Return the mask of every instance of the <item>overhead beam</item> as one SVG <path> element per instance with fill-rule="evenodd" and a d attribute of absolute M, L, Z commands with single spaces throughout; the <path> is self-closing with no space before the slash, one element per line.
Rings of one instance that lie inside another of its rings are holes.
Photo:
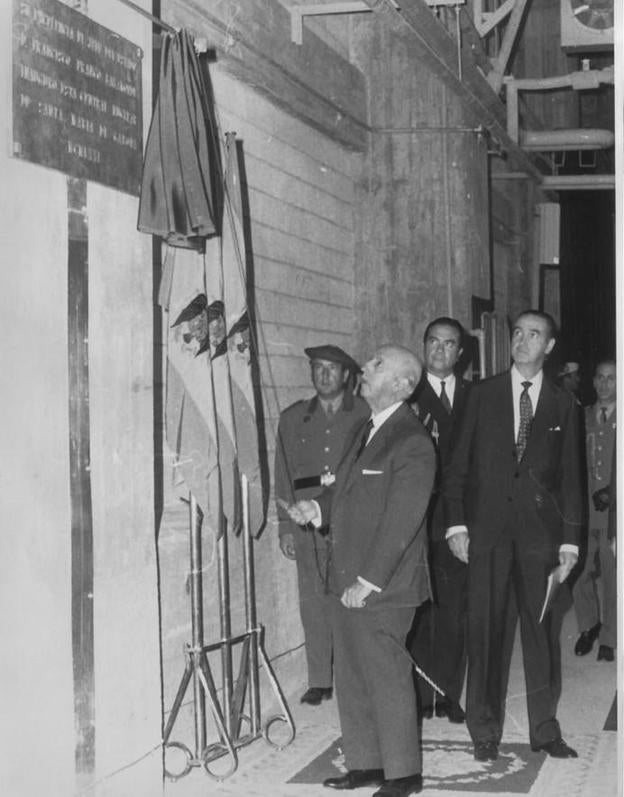
<path fill-rule="evenodd" d="M 530 0 L 516 0 L 511 13 L 510 18 L 505 31 L 502 43 L 494 64 L 494 68 L 489 74 L 487 79 L 497 95 L 502 87 L 504 75 L 511 55 L 512 50 L 518 36 L 524 15 Z"/>
<path fill-rule="evenodd" d="M 479 0 L 479 11 L 475 4 L 475 25 L 481 37 L 485 37 L 510 14 L 514 6 L 515 0 L 506 0 L 499 8 L 492 12 L 483 12 L 481 9 L 481 0 Z"/>
<path fill-rule="evenodd" d="M 350 149 L 362 152 L 368 147 L 367 92 L 364 76 L 359 70 L 312 32 L 307 33 L 302 45 L 291 44 L 291 18 L 287 9 L 276 0 L 265 0 L 261 3 L 207 3 L 203 0 L 173 0 L 167 6 L 167 23 L 175 27 L 186 27 L 194 34 L 207 40 L 209 48 L 215 49 L 219 66 L 239 80 L 265 96 L 273 103 L 310 126 Z"/>
<path fill-rule="evenodd" d="M 303 41 L 303 18 L 307 16 L 319 16 L 367 12 L 369 13 L 373 10 L 362 0 L 347 0 L 344 2 L 340 2 L 325 4 L 318 4 L 299 6 L 293 6 L 289 9 L 291 16 L 291 40 L 295 43 L 301 45 Z"/>

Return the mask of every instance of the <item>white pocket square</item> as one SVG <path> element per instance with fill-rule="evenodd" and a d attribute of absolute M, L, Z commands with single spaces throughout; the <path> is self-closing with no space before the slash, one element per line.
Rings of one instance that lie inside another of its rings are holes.
<path fill-rule="evenodd" d="M 554 427 L 550 427 L 549 426 L 548 431 L 561 431 L 561 427 L 559 426 L 555 426 Z"/>
<path fill-rule="evenodd" d="M 383 470 L 377 470 L 363 469 L 362 472 L 363 475 L 379 475 L 383 474 Z"/>

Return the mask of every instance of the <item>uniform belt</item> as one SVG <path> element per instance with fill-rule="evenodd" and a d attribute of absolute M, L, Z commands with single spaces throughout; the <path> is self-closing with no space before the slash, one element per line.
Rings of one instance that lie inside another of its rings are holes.
<path fill-rule="evenodd" d="M 316 476 L 312 476 L 299 478 L 294 480 L 293 485 L 295 489 L 303 489 L 313 487 L 321 487 L 321 475 Z"/>
<path fill-rule="evenodd" d="M 298 478 L 293 481 L 294 490 L 315 487 L 329 486 L 335 482 L 335 476 L 331 473 L 325 473 L 318 475 Z"/>

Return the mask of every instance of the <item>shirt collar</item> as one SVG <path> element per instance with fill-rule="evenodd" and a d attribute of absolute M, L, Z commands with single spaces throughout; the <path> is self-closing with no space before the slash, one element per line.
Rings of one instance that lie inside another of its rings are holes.
<path fill-rule="evenodd" d="M 332 400 L 325 400 L 319 396 L 319 402 L 324 411 L 327 413 L 330 405 L 334 414 L 338 412 L 341 407 L 343 403 L 343 399 L 344 393 Z"/>
<path fill-rule="evenodd" d="M 609 418 L 616 406 L 616 402 L 610 402 L 612 403 L 602 405 L 597 403 L 596 406 L 596 417 L 600 417 L 603 406 L 606 411 L 607 418 Z"/>
<path fill-rule="evenodd" d="M 520 373 L 515 364 L 511 368 L 512 388 L 521 392 L 523 388 L 522 383 L 525 381 L 530 381 L 531 385 L 530 392 L 536 391 L 538 393 L 540 392 L 543 380 L 543 371 L 542 369 L 529 380 L 528 380 Z"/>
<path fill-rule="evenodd" d="M 445 389 L 447 393 L 454 387 L 456 378 L 453 372 L 443 379 L 427 371 L 426 376 L 430 384 L 438 395 L 441 393 L 441 382 L 444 381 L 445 385 Z"/>
<path fill-rule="evenodd" d="M 376 431 L 400 406 L 404 402 L 400 401 L 395 403 L 383 410 L 378 413 L 371 416 L 373 427 Z"/>

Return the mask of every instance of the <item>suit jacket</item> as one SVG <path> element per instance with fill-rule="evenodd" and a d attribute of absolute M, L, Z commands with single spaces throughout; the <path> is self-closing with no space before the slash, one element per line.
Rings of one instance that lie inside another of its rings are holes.
<path fill-rule="evenodd" d="M 417 606 L 430 597 L 425 516 L 435 475 L 435 454 L 429 435 L 407 404 L 402 404 L 377 431 L 358 459 L 355 459 L 365 424 L 355 430 L 351 442 L 338 468 L 334 487 L 326 490 L 318 499 L 324 522 L 329 522 L 332 544 L 330 575 L 330 588 L 337 596 L 359 576 L 381 588 L 382 592 L 370 594 L 365 609 Z"/>
<path fill-rule="evenodd" d="M 418 417 L 430 433 L 435 445 L 437 457 L 437 466 L 436 483 L 429 512 L 429 532 L 432 540 L 438 541 L 444 539 L 445 529 L 442 502 L 439 493 L 442 471 L 449 459 L 465 407 L 471 385 L 469 381 L 456 377 L 455 390 L 451 414 L 446 411 L 427 378 L 426 373 L 424 373 L 412 397 Z"/>
<path fill-rule="evenodd" d="M 554 554 L 562 543 L 578 544 L 582 519 L 582 491 L 579 425 L 579 409 L 572 395 L 554 385 L 544 377 L 527 445 L 521 462 L 517 463 L 514 435 L 514 418 L 511 376 L 509 371 L 477 384 L 471 390 L 449 465 L 445 468 L 442 487 L 446 526 L 467 525 L 471 549 L 487 549 L 495 545 L 511 522 L 521 532 L 526 548 L 546 550 Z"/>

